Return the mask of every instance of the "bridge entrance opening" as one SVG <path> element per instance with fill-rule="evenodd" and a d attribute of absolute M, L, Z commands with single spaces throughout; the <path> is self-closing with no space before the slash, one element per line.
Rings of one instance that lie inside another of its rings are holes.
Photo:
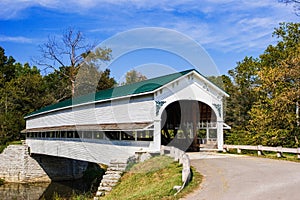
<path fill-rule="evenodd" d="M 212 149 L 217 147 L 217 118 L 215 113 L 210 106 L 202 102 L 193 100 L 181 100 L 172 103 L 166 107 L 162 114 L 161 125 L 161 141 L 162 145 L 167 145 L 174 146 L 182 150 L 186 151 L 199 151 L 200 147 L 200 144 L 210 145 Z"/>

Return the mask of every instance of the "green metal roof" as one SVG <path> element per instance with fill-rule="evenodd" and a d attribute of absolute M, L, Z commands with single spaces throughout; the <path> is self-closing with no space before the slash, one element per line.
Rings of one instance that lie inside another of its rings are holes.
<path fill-rule="evenodd" d="M 54 104 L 44 107 L 39 110 L 33 112 L 24 117 L 26 118 L 42 113 L 71 106 L 86 103 L 98 101 L 107 100 L 114 98 L 139 94 L 151 92 L 172 81 L 182 76 L 187 74 L 192 71 L 196 71 L 198 73 L 195 69 L 188 70 L 163 76 L 154 78 L 139 82 L 113 88 L 99 91 L 100 92 L 93 93 L 78 97 L 65 100 L 58 103 Z"/>

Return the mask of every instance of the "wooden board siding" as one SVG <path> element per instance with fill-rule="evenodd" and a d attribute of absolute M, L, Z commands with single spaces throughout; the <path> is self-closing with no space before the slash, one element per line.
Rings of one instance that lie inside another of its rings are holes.
<path fill-rule="evenodd" d="M 155 107 L 154 101 L 150 101 L 134 102 L 131 103 L 127 102 L 113 102 L 107 106 L 100 106 L 96 105 L 84 106 L 66 110 L 62 110 L 57 112 L 49 113 L 45 115 L 27 119 L 26 124 L 26 129 L 52 127 L 65 126 L 80 125 L 103 124 L 113 124 L 132 123 L 153 122 L 154 119 Z"/>
<path fill-rule="evenodd" d="M 135 152 L 142 150 L 147 151 L 149 146 L 150 142 L 142 141 L 113 141 L 101 140 L 97 141 L 93 140 L 67 139 L 62 140 L 58 139 L 27 139 L 26 143 L 30 148 L 30 152 L 34 154 L 41 154 L 74 159 L 79 160 L 92 162 L 105 164 L 109 164 L 111 159 L 125 160 L 129 157 L 134 155 Z"/>

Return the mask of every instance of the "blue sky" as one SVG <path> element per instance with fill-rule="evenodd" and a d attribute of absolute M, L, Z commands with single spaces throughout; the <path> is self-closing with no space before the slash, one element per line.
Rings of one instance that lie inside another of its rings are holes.
<path fill-rule="evenodd" d="M 202 46 L 214 61 L 221 74 L 226 74 L 228 70 L 235 67 L 237 61 L 241 61 L 246 56 L 258 57 L 269 44 L 276 42 L 276 38 L 272 38 L 273 27 L 278 27 L 279 22 L 299 22 L 300 18 L 294 14 L 292 5 L 281 4 L 276 0 L 253 1 L 249 0 L 204 0 L 200 1 L 194 0 L 163 0 L 157 1 L 135 0 L 66 0 L 62 1 L 56 0 L 1 0 L 0 5 L 2 9 L 0 15 L 0 44 L 6 51 L 6 55 L 11 55 L 19 62 L 23 63 L 27 62 L 31 63 L 32 57 L 39 56 L 38 45 L 45 43 L 49 35 L 60 36 L 65 29 L 71 26 L 81 30 L 89 42 L 100 43 L 112 37 L 121 32 L 144 27 L 159 27 L 174 30 L 185 35 Z M 128 59 L 121 58 L 111 65 L 111 71 L 118 80 L 122 75 L 124 70 L 139 66 L 150 66 L 150 63 L 157 63 L 157 66 L 168 66 L 177 70 L 189 69 L 187 61 L 169 57 L 166 52 L 161 54 L 157 51 L 148 50 L 129 54 Z"/>

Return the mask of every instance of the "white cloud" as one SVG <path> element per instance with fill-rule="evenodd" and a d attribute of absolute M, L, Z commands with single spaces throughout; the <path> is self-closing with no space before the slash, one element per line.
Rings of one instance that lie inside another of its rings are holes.
<path fill-rule="evenodd" d="M 263 50 L 268 44 L 272 43 L 271 33 L 278 23 L 284 21 L 295 21 L 300 19 L 293 12 L 293 8 L 284 4 L 279 3 L 275 0 L 254 1 L 244 0 L 239 1 L 233 0 L 205 0 L 201 1 L 193 0 L 184 1 L 180 0 L 163 0 L 159 1 L 137 0 L 69 0 L 62 1 L 58 0 L 1 0 L 0 7 L 3 8 L 0 14 L 0 19 L 10 19 L 20 17 L 25 13 L 27 8 L 34 6 L 57 10 L 61 12 L 73 12 L 79 13 L 84 16 L 92 14 L 102 19 L 103 15 L 102 12 L 106 12 L 105 20 L 99 20 L 102 22 L 93 27 L 89 27 L 89 32 L 95 34 L 96 32 L 113 34 L 133 28 L 149 26 L 156 26 L 174 29 L 187 35 L 196 40 L 207 48 L 212 49 L 217 49 L 224 52 L 235 51 L 246 51 L 250 48 L 254 50 Z M 30 39 L 21 37 L 6 37 L 7 41 L 22 42 L 30 42 Z M 110 9 L 116 11 L 110 13 Z M 2 42 L 6 38 L 1 37 Z"/>
<path fill-rule="evenodd" d="M 28 38 L 21 36 L 8 36 L 0 35 L 0 42 L 8 42 L 23 43 L 33 43 L 34 40 L 30 38 Z"/>

